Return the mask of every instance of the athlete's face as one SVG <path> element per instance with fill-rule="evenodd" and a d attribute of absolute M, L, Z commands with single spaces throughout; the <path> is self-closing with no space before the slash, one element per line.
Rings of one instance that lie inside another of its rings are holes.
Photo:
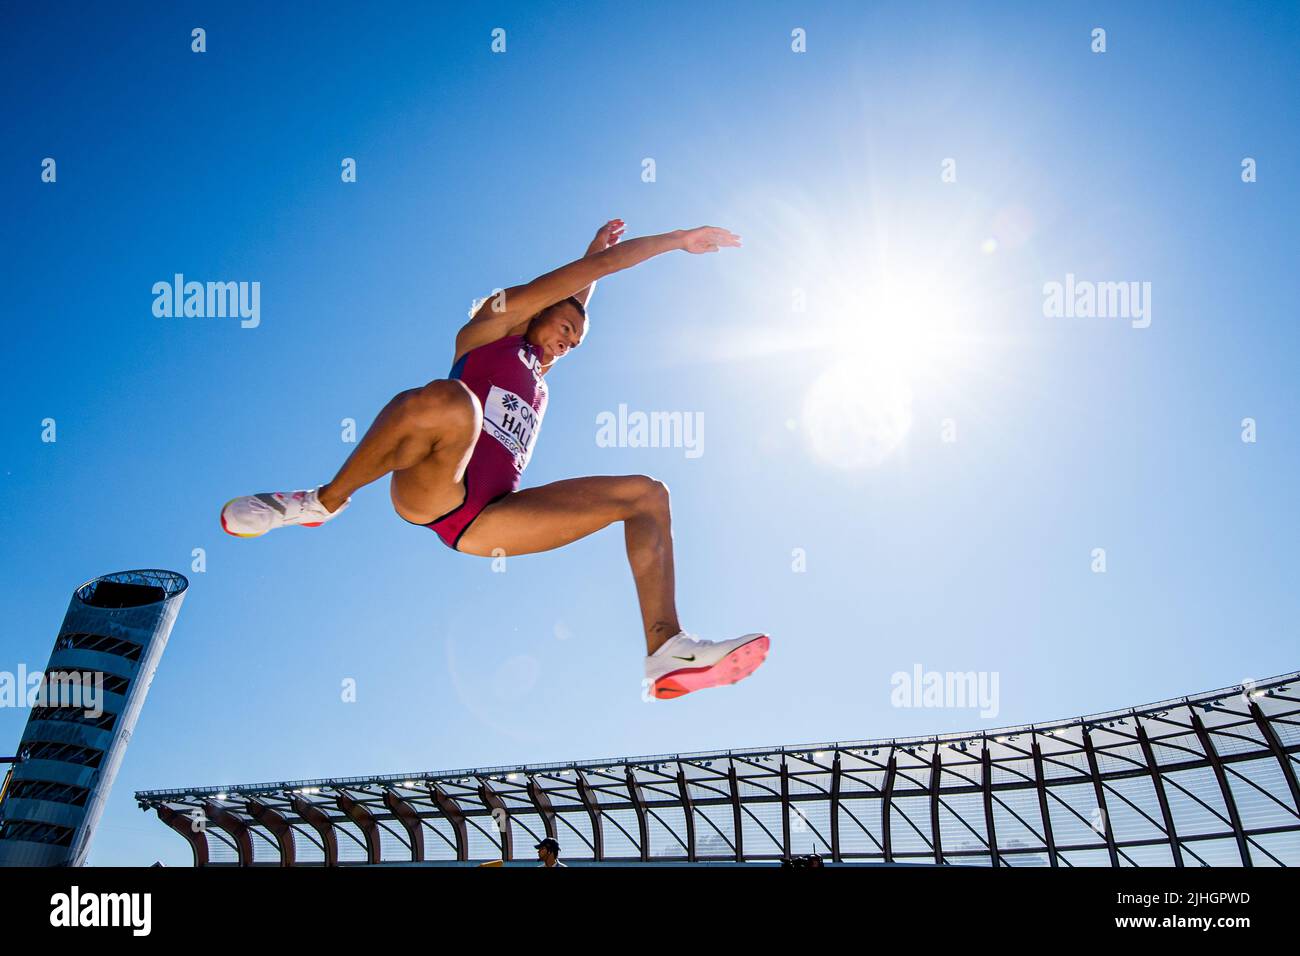
<path fill-rule="evenodd" d="M 580 311 L 568 303 L 561 303 L 546 310 L 533 320 L 526 336 L 529 341 L 543 349 L 543 363 L 550 364 L 581 344 L 587 321 Z"/>

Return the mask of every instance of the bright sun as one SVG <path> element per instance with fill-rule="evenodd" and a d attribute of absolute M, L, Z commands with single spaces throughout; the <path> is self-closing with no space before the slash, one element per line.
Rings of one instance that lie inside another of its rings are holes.
<path fill-rule="evenodd" d="M 959 214 L 903 196 L 885 197 L 869 188 L 869 196 L 849 195 L 831 212 L 814 200 L 757 195 L 744 206 L 749 219 L 761 225 L 760 239 L 747 248 L 745 268 L 724 271 L 734 284 L 726 302 L 741 320 L 711 324 L 691 330 L 690 359 L 743 367 L 748 362 L 790 359 L 781 372 L 808 382 L 797 409 L 783 409 L 782 423 L 803 433 L 811 460 L 823 466 L 850 471 L 879 467 L 905 448 L 914 426 L 927 429 L 926 417 L 966 414 L 993 370 L 998 353 L 1005 345 L 998 331 L 1009 293 L 995 245 L 989 247 L 985 210 L 977 205 Z"/>

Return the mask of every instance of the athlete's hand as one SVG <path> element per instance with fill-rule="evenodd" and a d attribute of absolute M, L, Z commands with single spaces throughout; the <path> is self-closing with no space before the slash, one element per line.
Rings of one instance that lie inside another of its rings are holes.
<path fill-rule="evenodd" d="M 741 247 L 741 240 L 739 236 L 723 228 L 707 226 L 681 231 L 681 248 L 690 253 L 697 254 L 716 252 L 722 247 Z"/>
<path fill-rule="evenodd" d="M 601 252 L 617 243 L 622 237 L 625 227 L 624 221 L 620 219 L 612 219 L 600 228 L 590 244 L 586 253 L 589 256 Z"/>

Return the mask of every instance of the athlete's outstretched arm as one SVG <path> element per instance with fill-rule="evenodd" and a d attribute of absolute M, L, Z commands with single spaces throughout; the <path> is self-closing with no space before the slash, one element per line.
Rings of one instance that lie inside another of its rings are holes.
<path fill-rule="evenodd" d="M 631 267 L 663 253 L 680 249 L 695 254 L 718 251 L 722 247 L 740 247 L 740 237 L 722 228 L 707 226 L 627 240 L 570 263 L 520 286 L 511 287 L 485 301 L 472 318 L 459 332 L 456 342 L 457 354 L 497 340 L 542 310 L 586 288 L 600 278 Z"/>

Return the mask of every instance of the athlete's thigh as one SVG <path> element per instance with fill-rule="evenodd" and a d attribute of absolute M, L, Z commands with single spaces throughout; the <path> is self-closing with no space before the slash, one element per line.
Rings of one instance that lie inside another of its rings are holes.
<path fill-rule="evenodd" d="M 390 483 L 390 496 L 397 513 L 408 520 L 423 524 L 435 520 L 460 505 L 465 499 L 464 475 L 480 433 L 476 427 L 473 431 L 458 429 L 445 434 L 425 458 L 410 467 L 394 471 Z"/>
<path fill-rule="evenodd" d="M 460 539 L 457 550 L 481 556 L 529 554 L 556 549 L 595 532 L 627 516 L 656 483 L 646 476 L 603 476 L 569 479 L 515 492 L 486 507 Z"/>

